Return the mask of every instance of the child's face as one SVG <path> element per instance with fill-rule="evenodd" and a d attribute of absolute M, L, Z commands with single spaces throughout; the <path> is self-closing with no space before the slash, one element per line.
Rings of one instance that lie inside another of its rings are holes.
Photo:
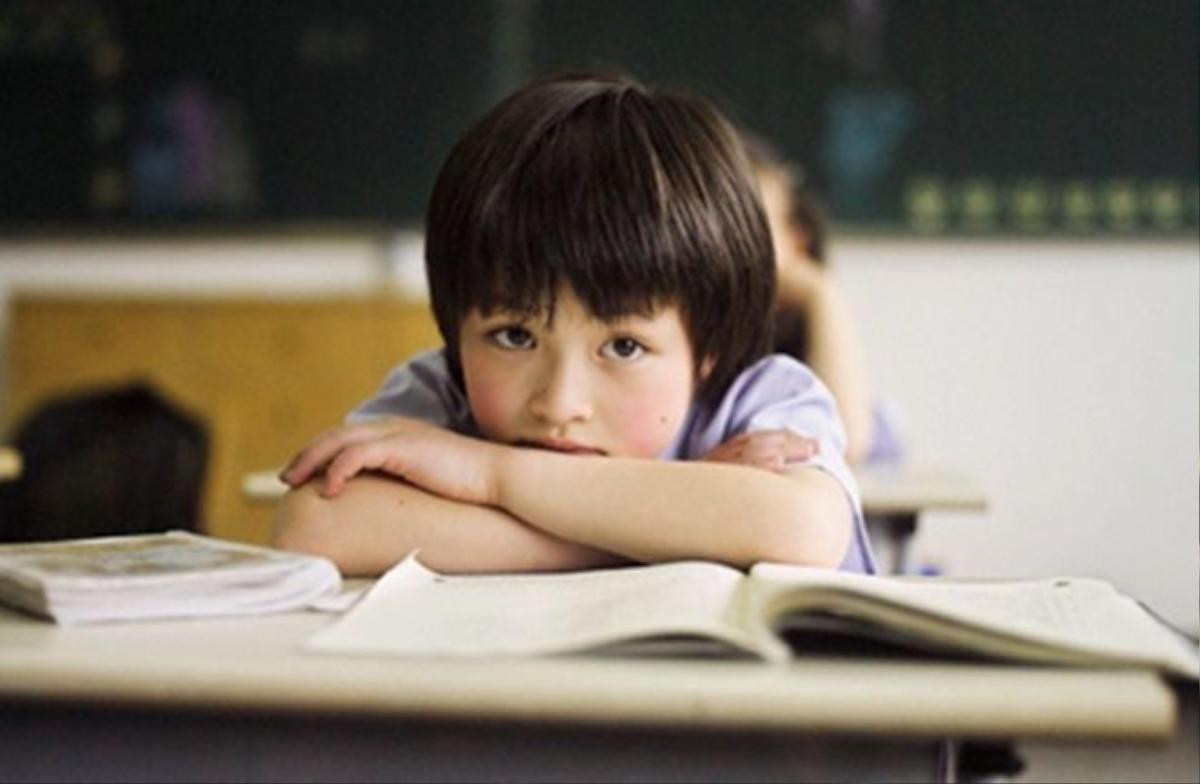
<path fill-rule="evenodd" d="M 687 413 L 695 385 L 693 353 L 677 307 L 665 307 L 648 318 L 633 316 L 610 322 L 595 320 L 568 288 L 557 297 L 552 324 L 541 314 L 532 319 L 501 311 L 484 316 L 473 310 L 463 322 L 460 334 L 460 356 L 471 411 L 484 436 L 497 442 L 613 456 L 656 457 L 671 444 Z"/>

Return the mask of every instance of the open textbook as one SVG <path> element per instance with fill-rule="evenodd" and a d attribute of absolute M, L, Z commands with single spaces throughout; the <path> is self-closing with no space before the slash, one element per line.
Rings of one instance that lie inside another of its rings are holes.
<path fill-rule="evenodd" d="M 130 535 L 0 546 L 0 602 L 66 624 L 127 620 L 268 613 L 298 608 L 338 590 L 342 579 L 335 565 L 325 558 L 296 554 L 179 531 L 162 533 Z"/>
<path fill-rule="evenodd" d="M 693 561 L 559 574 L 464 576 L 444 576 L 425 568 L 413 554 L 383 576 L 350 611 L 305 643 L 311 651 L 434 657 L 482 657 L 548 654 L 603 650 L 617 644 L 670 639 L 704 639 L 772 662 L 784 662 L 830 636 L 858 642 L 860 647 L 884 643 L 888 648 L 1028 663 L 1086 666 L 1129 666 L 1153 668 L 1178 677 L 1195 678 L 1200 674 L 1197 651 L 1106 582 L 1092 579 L 1061 578 L 1012 581 L 958 581 L 941 578 L 875 577 L 778 564 L 757 564 L 748 574 L 722 564 Z"/>

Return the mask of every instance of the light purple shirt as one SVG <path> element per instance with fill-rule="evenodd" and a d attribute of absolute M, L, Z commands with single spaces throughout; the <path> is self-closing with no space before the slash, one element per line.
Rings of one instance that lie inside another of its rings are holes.
<path fill-rule="evenodd" d="M 840 483 L 853 510 L 853 534 L 840 570 L 875 574 L 877 569 L 864 523 L 856 482 L 844 459 L 845 434 L 831 393 L 807 366 L 792 358 L 778 353 L 764 358 L 742 371 L 715 405 L 694 403 L 672 444 L 659 456 L 666 460 L 697 460 L 737 434 L 783 428 L 819 441 L 819 452 L 804 464 L 827 472 Z M 451 377 L 443 349 L 421 352 L 391 371 L 379 392 L 349 413 L 347 422 L 359 422 L 385 416 L 407 416 L 436 424 L 465 435 L 480 436 L 462 389 Z"/>

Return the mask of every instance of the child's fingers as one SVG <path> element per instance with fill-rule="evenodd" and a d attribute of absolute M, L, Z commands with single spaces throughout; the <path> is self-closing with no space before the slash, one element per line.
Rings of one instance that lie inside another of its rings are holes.
<path fill-rule="evenodd" d="M 705 456 L 705 460 L 742 464 L 774 471 L 783 471 L 788 463 L 805 461 L 819 453 L 819 443 L 817 439 L 801 435 L 786 429 L 776 429 L 739 434 L 721 444 Z"/>
<path fill-rule="evenodd" d="M 326 441 L 320 441 L 306 447 L 295 455 L 289 464 L 279 476 L 289 486 L 296 487 L 305 483 L 321 469 L 336 452 L 337 446 Z"/>
<path fill-rule="evenodd" d="M 784 430 L 755 432 L 751 437 L 739 442 L 732 439 L 729 443 L 735 454 L 734 460 L 769 470 L 783 470 L 788 463 L 801 462 L 810 459 L 819 452 L 819 442 L 815 439 L 803 436 Z"/>
<path fill-rule="evenodd" d="M 284 469 L 279 473 L 279 479 L 291 487 L 297 487 L 308 480 L 318 466 L 309 449 L 305 449 L 295 455 Z"/>
<path fill-rule="evenodd" d="M 777 440 L 759 440 L 748 447 L 744 454 L 745 461 L 756 467 L 772 470 L 780 470 L 790 458 L 790 454 L 784 450 L 782 443 Z"/>
<path fill-rule="evenodd" d="M 399 475 L 399 460 L 394 447 L 384 439 L 352 444 L 343 449 L 331 460 L 325 470 L 325 477 L 322 493 L 326 498 L 332 498 L 341 493 L 348 481 L 361 472 L 380 469 Z"/>
<path fill-rule="evenodd" d="M 752 442 L 756 448 L 775 453 L 790 461 L 806 460 L 819 453 L 819 443 L 817 439 L 801 435 L 790 430 L 780 429 L 771 431 L 765 431 L 753 434 L 756 438 Z"/>
<path fill-rule="evenodd" d="M 764 430 L 740 435 L 728 443 L 736 443 L 741 441 L 762 447 L 776 449 L 782 452 L 791 453 L 804 453 L 812 451 L 818 442 L 815 438 L 808 437 L 787 429 Z"/>
<path fill-rule="evenodd" d="M 787 431 L 785 451 L 789 461 L 807 460 L 818 454 L 820 449 L 820 443 L 817 439 L 803 436 Z"/>
<path fill-rule="evenodd" d="M 280 475 L 280 479 L 290 486 L 295 487 L 306 482 L 337 455 L 352 444 L 361 442 L 371 437 L 372 432 L 365 428 L 337 428 L 318 436 L 307 446 L 295 455 Z"/>
<path fill-rule="evenodd" d="M 784 458 L 779 452 L 767 452 L 756 457 L 751 464 L 756 467 L 772 471 L 777 471 L 783 469 L 786 463 Z"/>
<path fill-rule="evenodd" d="M 363 470 L 366 465 L 365 449 L 360 446 L 350 446 L 337 454 L 327 465 L 322 490 L 322 495 L 327 498 L 332 498 L 341 493 L 347 481 L 358 473 Z"/>

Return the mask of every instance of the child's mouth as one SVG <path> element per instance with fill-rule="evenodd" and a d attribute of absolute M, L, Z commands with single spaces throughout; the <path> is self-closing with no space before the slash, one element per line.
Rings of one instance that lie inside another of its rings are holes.
<path fill-rule="evenodd" d="M 527 440 L 519 441 L 517 445 L 568 454 L 579 455 L 605 455 L 602 450 L 573 442 L 548 439 L 546 440 Z"/>

